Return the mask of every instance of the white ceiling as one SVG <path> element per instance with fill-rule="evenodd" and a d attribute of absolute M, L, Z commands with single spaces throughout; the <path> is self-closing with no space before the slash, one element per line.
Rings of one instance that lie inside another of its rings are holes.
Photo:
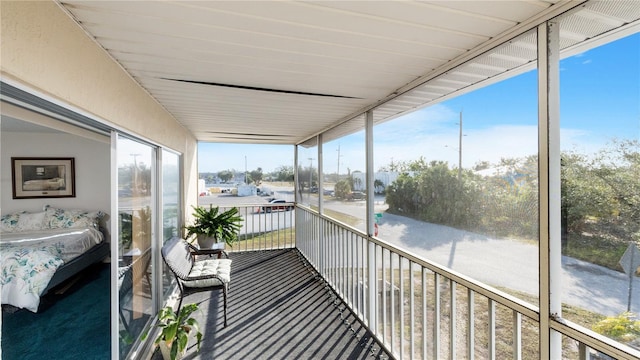
<path fill-rule="evenodd" d="M 121 66 L 201 141 L 296 144 L 359 115 L 365 110 L 384 104 L 375 111 L 375 121 L 383 121 L 442 99 L 477 84 L 533 64 L 536 52 L 534 33 L 522 36 L 517 41 L 496 47 L 548 19 L 579 5 L 584 1 L 531 0 L 527 1 L 304 1 L 70 1 L 59 3 Z M 563 46 L 567 48 L 638 19 L 640 15 L 640 1 L 592 1 L 573 10 L 575 21 L 561 33 Z M 353 131 L 345 124 L 339 132 Z M 491 54 L 480 55 L 491 49 Z"/>

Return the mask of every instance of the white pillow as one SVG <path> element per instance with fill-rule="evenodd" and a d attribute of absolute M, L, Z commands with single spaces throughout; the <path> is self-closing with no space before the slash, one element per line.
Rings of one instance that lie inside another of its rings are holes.
<path fill-rule="evenodd" d="M 45 212 L 44 227 L 53 229 L 58 228 L 79 228 L 92 227 L 99 230 L 99 221 L 105 214 L 100 211 L 89 211 L 74 209 L 67 210 L 54 208 L 47 205 L 45 208 Z"/>
<path fill-rule="evenodd" d="M 45 212 L 30 213 L 26 213 L 20 214 L 17 225 L 15 231 L 33 231 L 42 230 L 45 216 Z"/>

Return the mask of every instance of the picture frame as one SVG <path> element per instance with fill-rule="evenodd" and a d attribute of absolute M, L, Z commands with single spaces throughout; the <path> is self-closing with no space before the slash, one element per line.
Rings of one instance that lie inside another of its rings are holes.
<path fill-rule="evenodd" d="M 75 158 L 41 157 L 11 157 L 12 169 L 12 177 L 13 199 L 49 198 L 75 197 Z"/>

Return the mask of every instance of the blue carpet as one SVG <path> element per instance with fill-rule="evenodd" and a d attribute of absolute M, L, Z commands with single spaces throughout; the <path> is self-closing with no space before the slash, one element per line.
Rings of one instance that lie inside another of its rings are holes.
<path fill-rule="evenodd" d="M 61 295 L 51 294 L 42 298 L 38 314 L 22 309 L 14 313 L 2 312 L 2 359 L 10 360 L 17 359 L 23 360 L 36 359 L 66 359 L 101 360 L 110 359 L 110 297 L 109 264 L 100 263 L 86 269 L 81 279 Z"/>

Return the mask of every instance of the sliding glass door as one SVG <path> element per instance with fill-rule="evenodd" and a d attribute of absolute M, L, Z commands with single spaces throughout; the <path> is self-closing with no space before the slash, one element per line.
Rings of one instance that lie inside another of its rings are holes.
<path fill-rule="evenodd" d="M 178 154 L 166 150 L 162 150 L 161 166 L 162 200 L 161 206 L 162 210 L 162 232 L 161 245 L 175 236 L 180 236 L 181 200 L 180 162 L 180 158 Z M 175 286 L 173 276 L 169 269 L 163 264 L 161 303 L 164 305 Z M 161 257 L 156 257 L 160 261 Z"/>
<path fill-rule="evenodd" d="M 156 149 L 149 145 L 118 135 L 117 142 L 117 217 L 111 221 L 117 221 L 118 233 L 112 237 L 118 241 L 117 245 L 119 314 L 119 358 L 125 358 L 147 326 L 154 313 L 153 285 L 151 268 L 152 252 L 152 239 L 156 238 L 154 231 L 155 227 L 156 191 Z"/>
<path fill-rule="evenodd" d="M 112 318 L 117 326 L 117 350 L 120 359 L 133 358 L 146 347 L 149 339 L 142 339 L 142 335 L 147 332 L 159 307 L 164 306 L 174 287 L 170 273 L 156 264 L 161 264 L 160 248 L 167 240 L 178 235 L 181 224 L 182 195 L 180 154 L 114 132 L 113 137 L 113 177 L 117 193 L 112 198 L 115 204 L 112 219 L 112 240 L 118 244 L 112 244 L 112 261 L 117 264 L 112 264 L 117 280 L 117 320 L 113 313 Z"/>

